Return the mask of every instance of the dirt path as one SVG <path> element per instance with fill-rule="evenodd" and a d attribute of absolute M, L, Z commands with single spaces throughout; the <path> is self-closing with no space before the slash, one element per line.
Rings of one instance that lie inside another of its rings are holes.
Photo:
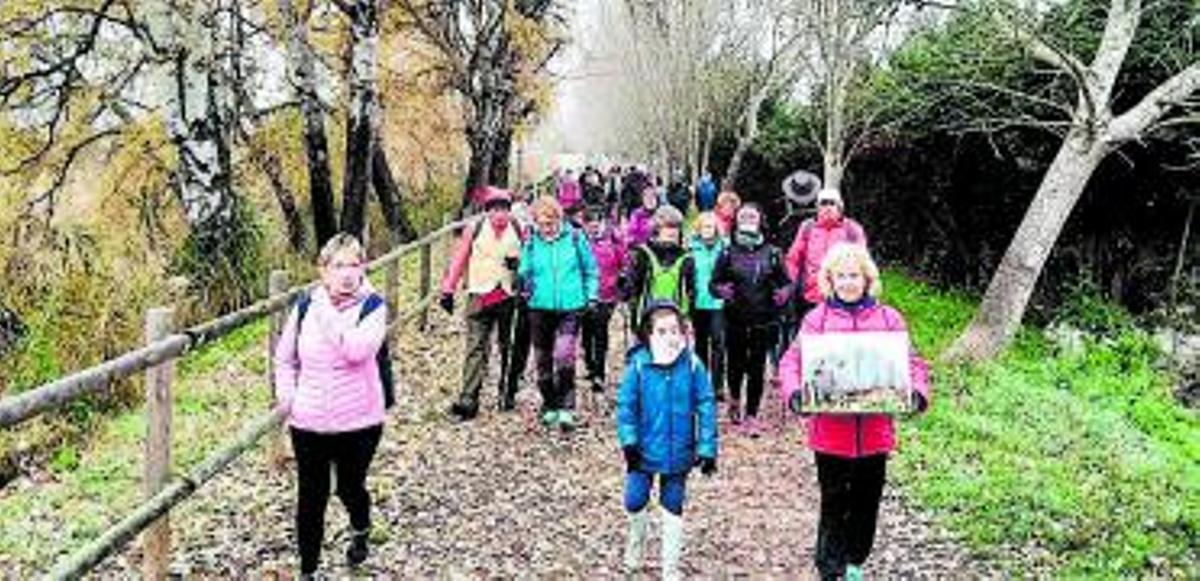
<path fill-rule="evenodd" d="M 522 389 L 518 411 L 506 414 L 488 410 L 470 424 L 451 424 L 441 413 L 458 388 L 462 322 L 436 313 L 429 333 L 405 332 L 397 369 L 407 388 L 374 463 L 368 484 L 376 499 L 375 523 L 377 544 L 367 566 L 353 573 L 344 567 L 345 514 L 337 500 L 331 503 L 324 560 L 334 577 L 456 578 L 561 577 L 611 578 L 618 576 L 626 520 L 620 503 L 623 469 L 611 416 L 583 405 L 587 425 L 571 435 L 544 431 L 535 420 L 538 398 L 533 388 Z M 696 578 L 810 578 L 817 512 L 815 471 L 794 424 L 783 427 L 777 401 L 768 393 L 769 433 L 754 441 L 722 429 L 720 472 L 713 480 L 695 474 L 688 481 L 686 572 Z M 270 471 L 258 451 L 209 486 L 173 518 L 177 531 L 175 569 L 186 576 L 251 577 L 290 577 L 294 560 L 291 538 L 294 488 L 290 471 Z M 955 578 L 991 576 L 963 551 L 914 515 L 888 486 L 875 552 L 866 566 L 867 576 L 889 578 Z M 105 564 L 104 575 L 126 576 L 137 569 L 136 547 Z M 657 543 L 655 534 L 648 549 L 647 573 L 656 575 Z M 485 383 L 485 403 L 493 403 L 494 379 Z"/>

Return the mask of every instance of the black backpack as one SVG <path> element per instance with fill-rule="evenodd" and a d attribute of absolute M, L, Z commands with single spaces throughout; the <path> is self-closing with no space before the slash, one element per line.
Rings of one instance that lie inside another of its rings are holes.
<path fill-rule="evenodd" d="M 394 375 L 387 341 L 385 340 L 376 354 L 376 362 L 383 390 L 385 410 L 392 408 L 395 402 L 395 386 Z M 358 320 L 362 321 L 374 311 L 385 304 L 383 297 L 373 292 L 363 301 Z M 296 336 L 298 341 L 302 324 L 312 300 L 310 294 L 304 293 L 296 302 L 297 314 Z"/>

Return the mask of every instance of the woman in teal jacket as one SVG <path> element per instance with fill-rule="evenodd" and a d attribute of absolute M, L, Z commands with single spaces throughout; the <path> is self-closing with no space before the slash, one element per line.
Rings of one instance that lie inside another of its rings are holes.
<path fill-rule="evenodd" d="M 704 362 L 710 373 L 717 401 L 724 401 L 723 381 L 725 349 L 725 326 L 723 314 L 723 300 L 711 293 L 710 284 L 717 260 L 727 246 L 726 242 L 720 235 L 716 215 L 711 212 L 703 212 L 697 216 L 694 225 L 695 233 L 688 244 L 693 261 L 695 297 L 691 314 L 695 353 Z"/>
<path fill-rule="evenodd" d="M 531 212 L 535 225 L 534 235 L 523 245 L 519 261 L 518 276 L 527 299 L 539 390 L 543 399 L 541 422 L 549 427 L 558 426 L 565 430 L 575 429 L 576 421 L 574 414 L 576 349 L 581 314 L 585 308 L 596 308 L 599 282 L 597 267 L 586 236 L 564 220 L 562 207 L 552 197 L 541 197 L 534 203 Z"/>
<path fill-rule="evenodd" d="M 631 351 L 617 399 L 617 434 L 626 462 L 625 507 L 629 515 L 629 530 L 625 555 L 626 572 L 635 573 L 640 566 L 648 526 L 647 505 L 654 474 L 659 476 L 660 503 L 663 509 L 662 570 L 664 579 L 678 578 L 678 565 L 683 543 L 683 524 L 682 515 L 688 472 L 697 463 L 705 475 L 716 473 L 717 425 L 714 398 L 708 373 L 703 364 L 686 346 L 684 317 L 676 306 L 668 302 L 652 303 L 642 321 L 641 343 Z"/>

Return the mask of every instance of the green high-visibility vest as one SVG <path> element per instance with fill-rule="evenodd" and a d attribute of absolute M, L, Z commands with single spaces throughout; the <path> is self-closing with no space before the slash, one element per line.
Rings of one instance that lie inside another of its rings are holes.
<path fill-rule="evenodd" d="M 651 271 L 643 293 L 642 302 L 643 308 L 652 302 L 668 300 L 676 304 L 685 315 L 688 313 L 688 305 L 684 297 L 683 272 L 683 266 L 689 253 L 685 251 L 681 253 L 673 264 L 668 268 L 664 268 L 652 250 L 644 245 L 640 248 L 646 253 L 650 261 Z"/>

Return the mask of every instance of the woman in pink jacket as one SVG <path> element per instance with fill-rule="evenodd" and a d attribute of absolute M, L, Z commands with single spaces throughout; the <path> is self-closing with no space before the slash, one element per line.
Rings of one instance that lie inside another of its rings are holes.
<path fill-rule="evenodd" d="M 274 380 L 277 405 L 286 412 L 297 466 L 298 496 L 296 514 L 296 529 L 301 565 L 301 578 L 311 578 L 318 569 L 329 492 L 331 467 L 336 470 L 337 493 L 349 514 L 352 529 L 346 555 L 351 566 L 362 563 L 368 555 L 370 497 L 364 482 L 382 432 L 385 415 L 384 387 L 377 358 L 386 334 L 386 306 L 364 276 L 365 254 L 355 236 L 340 233 L 326 244 L 317 259 L 322 283 L 309 295 L 302 297 L 290 314 L 274 351 Z"/>
<path fill-rule="evenodd" d="M 814 451 L 821 494 L 820 519 L 814 560 L 822 579 L 862 579 L 862 567 L 872 548 L 888 456 L 896 447 L 895 425 L 891 416 L 880 414 L 831 415 L 818 414 L 807 419 L 808 446 Z M 782 400 L 794 411 L 798 411 L 801 392 L 801 338 L 806 334 L 899 331 L 906 330 L 905 321 L 898 311 L 877 301 L 881 286 L 878 269 L 862 245 L 842 242 L 831 246 L 819 270 L 818 283 L 825 300 L 805 316 L 798 336 L 781 360 L 780 368 Z M 910 347 L 910 373 L 917 400 L 917 411 L 925 411 L 929 401 L 928 366 Z"/>

